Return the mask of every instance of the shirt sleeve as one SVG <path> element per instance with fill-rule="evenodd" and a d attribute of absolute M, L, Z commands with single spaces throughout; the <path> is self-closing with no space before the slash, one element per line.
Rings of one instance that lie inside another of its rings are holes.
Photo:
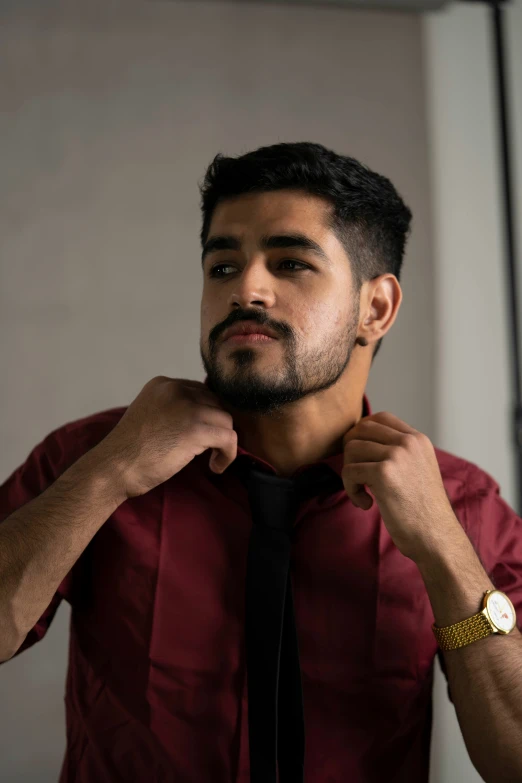
<path fill-rule="evenodd" d="M 466 514 L 468 522 L 468 534 L 482 563 L 485 570 L 496 588 L 506 593 L 513 604 L 516 612 L 518 629 L 522 629 L 522 519 L 500 494 L 500 487 L 493 477 L 484 471 L 477 470 L 466 497 Z"/>
<path fill-rule="evenodd" d="M 70 458 L 67 465 L 67 440 L 61 431 L 55 431 L 34 447 L 23 464 L 19 465 L 0 487 L 0 525 L 10 515 L 46 490 L 74 460 Z M 43 638 L 63 598 L 71 603 L 73 579 L 73 571 L 77 570 L 78 560 L 58 587 L 49 605 L 27 636 L 15 655 L 19 654 Z"/>
<path fill-rule="evenodd" d="M 506 594 L 513 604 L 516 612 L 518 629 L 522 629 L 522 519 L 500 494 L 500 485 L 490 474 L 470 463 L 465 496 L 465 523 L 466 531 L 485 570 L 494 586 Z M 443 653 L 439 648 L 437 653 L 443 673 L 447 676 Z M 448 698 L 453 702 L 448 683 Z M 480 607 L 480 596 L 477 611 Z"/>

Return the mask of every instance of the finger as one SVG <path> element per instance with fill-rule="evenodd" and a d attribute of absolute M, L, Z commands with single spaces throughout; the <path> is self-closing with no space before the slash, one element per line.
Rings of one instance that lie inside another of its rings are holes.
<path fill-rule="evenodd" d="M 390 458 L 390 447 L 379 442 L 357 438 L 346 443 L 344 447 L 344 464 L 360 463 L 367 462 L 380 462 Z"/>
<path fill-rule="evenodd" d="M 210 397 L 200 393 L 199 390 L 194 390 L 190 392 L 192 400 L 197 403 L 197 404 L 226 412 L 221 403 L 217 397 Z"/>
<path fill-rule="evenodd" d="M 373 499 L 371 495 L 363 490 L 356 493 L 350 497 L 351 502 L 356 506 L 361 508 L 364 510 L 368 510 L 372 507 L 373 503 Z"/>
<path fill-rule="evenodd" d="M 373 503 L 373 498 L 366 490 L 366 485 L 371 486 L 372 474 L 375 463 L 361 463 L 344 465 L 342 471 L 342 478 L 344 487 L 347 494 L 354 504 L 366 509 L 371 507 Z"/>
<path fill-rule="evenodd" d="M 354 489 L 351 489 L 347 494 L 352 503 L 356 506 L 366 510 L 370 508 L 373 504 L 373 496 L 365 489 L 365 485 L 354 485 Z"/>
<path fill-rule="evenodd" d="M 395 415 L 387 411 L 383 411 L 372 415 L 369 419 L 370 422 L 380 423 L 385 426 L 393 429 L 399 432 L 406 433 L 414 433 L 417 431 L 405 422 Z"/>
<path fill-rule="evenodd" d="M 213 407 L 223 409 L 222 404 L 217 395 L 207 389 L 205 386 L 201 385 L 184 384 L 192 398 L 193 399 L 201 404 L 209 405 Z"/>
<path fill-rule="evenodd" d="M 386 445 L 400 445 L 405 432 L 396 429 L 383 423 L 369 420 L 368 421 L 360 422 L 347 432 L 343 438 L 343 446 L 352 441 L 360 439 L 365 441 L 369 441 Z"/>
<path fill-rule="evenodd" d="M 209 465 L 215 472 L 221 473 L 237 458 L 237 434 L 233 429 L 207 426 L 205 436 L 206 448 L 212 449 Z"/>

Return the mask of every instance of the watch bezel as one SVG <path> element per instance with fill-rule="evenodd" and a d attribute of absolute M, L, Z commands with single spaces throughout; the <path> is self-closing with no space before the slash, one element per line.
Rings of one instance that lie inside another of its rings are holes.
<path fill-rule="evenodd" d="M 516 625 L 517 618 L 516 611 L 510 599 L 503 591 L 495 589 L 487 591 L 484 597 L 483 604 L 483 609 L 485 612 L 487 618 L 495 632 L 506 635 L 512 631 Z M 489 603 L 492 597 L 496 593 L 502 595 L 511 608 L 512 616 L 512 622 L 511 627 L 507 630 L 501 628 L 496 624 L 491 615 L 489 609 Z"/>

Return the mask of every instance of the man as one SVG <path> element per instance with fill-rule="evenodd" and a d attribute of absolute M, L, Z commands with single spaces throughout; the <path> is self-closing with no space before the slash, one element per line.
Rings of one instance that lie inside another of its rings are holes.
<path fill-rule="evenodd" d="M 306 736 L 306 783 L 394 783 L 428 781 L 434 656 L 440 654 L 470 758 L 486 782 L 522 781 L 522 643 L 518 628 L 522 615 L 522 521 L 500 496 L 495 480 L 474 464 L 433 447 L 427 437 L 389 412 L 372 413 L 364 391 L 373 359 L 397 316 L 402 297 L 399 279 L 411 213 L 389 181 L 356 161 L 313 143 L 276 144 L 233 159 L 216 155 L 202 186 L 203 285 L 200 347 L 206 383 L 158 376 L 147 383 L 133 403 L 67 424 L 46 437 L 0 488 L 0 553 L 2 660 L 7 660 L 43 638 L 62 597 L 72 605 L 70 656 L 66 698 L 68 743 L 60 783 L 127 781 L 248 782 L 257 774 L 249 761 L 259 733 L 248 733 L 256 682 L 248 683 L 245 647 L 245 620 L 254 632 L 261 617 L 247 614 L 249 545 L 259 511 L 242 476 L 244 465 L 281 487 L 312 486 L 313 469 L 321 468 L 338 482 L 334 491 L 312 491 L 297 506 L 291 532 L 291 586 L 285 607 L 294 602 Z M 266 589 L 279 574 L 266 561 Z M 288 677 L 281 675 L 279 689 L 288 688 Z"/>

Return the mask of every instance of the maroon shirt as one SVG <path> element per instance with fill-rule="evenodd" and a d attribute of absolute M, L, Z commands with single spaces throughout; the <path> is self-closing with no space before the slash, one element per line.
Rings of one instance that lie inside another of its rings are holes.
<path fill-rule="evenodd" d="M 59 783 L 249 783 L 248 726 L 244 636 L 245 575 L 251 520 L 246 489 L 231 469 L 218 476 L 208 469 L 210 451 L 205 451 L 171 479 L 145 495 L 124 502 L 102 526 L 59 587 L 51 603 L 16 654 L 43 638 L 63 597 L 72 607 L 66 698 L 67 748 Z M 292 577 L 302 673 L 306 736 L 305 783 L 421 783 L 428 780 L 434 659 L 438 648 L 430 626 L 435 618 L 417 565 L 399 552 L 384 526 L 376 502 L 369 511 L 357 509 L 343 491 L 305 501 L 298 512 Z M 522 521 L 500 496 L 497 482 L 476 465 L 437 448 L 437 456 L 444 484 L 457 516 L 475 546 L 494 584 L 510 596 L 522 625 Z M 0 521 L 43 491 L 75 461 L 107 435 L 125 411 L 125 407 L 100 412 L 53 430 L 0 487 Z M 343 454 L 323 459 L 341 475 Z M 238 455 L 248 455 L 269 472 L 274 467 L 238 448 Z M 364 416 L 372 413 L 366 395 Z"/>

